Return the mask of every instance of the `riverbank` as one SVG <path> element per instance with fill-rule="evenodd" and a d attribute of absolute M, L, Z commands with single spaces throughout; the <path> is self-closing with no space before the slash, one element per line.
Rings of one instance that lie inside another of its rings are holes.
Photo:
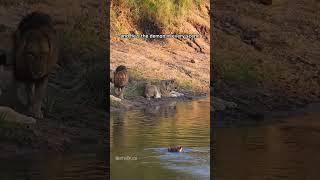
<path fill-rule="evenodd" d="M 173 102 L 191 101 L 194 100 L 201 99 L 209 97 L 207 94 L 203 93 L 197 93 L 199 94 L 188 95 L 182 96 L 184 97 L 171 98 L 167 98 L 153 99 L 147 100 L 145 97 L 141 96 L 136 97 L 129 99 L 131 100 L 125 99 L 120 100 L 122 101 L 115 100 L 111 100 L 110 112 L 117 112 L 133 110 L 144 109 L 149 107 L 153 107 L 167 105 L 172 103 Z"/>
<path fill-rule="evenodd" d="M 111 69 L 114 70 L 119 65 L 124 65 L 128 67 L 129 83 L 124 92 L 125 99 L 121 100 L 114 96 L 114 88 L 111 88 L 110 105 L 110 111 L 124 111 L 134 109 L 142 109 L 148 106 L 157 106 L 166 104 L 175 101 L 183 101 L 201 98 L 209 96 L 209 77 L 210 73 L 209 64 L 209 54 L 205 53 L 198 53 L 193 50 L 195 49 L 188 49 L 183 51 L 181 47 L 174 49 L 168 45 L 168 46 L 157 43 L 153 43 L 137 40 L 136 41 L 132 40 L 128 42 L 113 40 L 111 47 Z M 162 80 L 166 80 L 174 78 L 178 84 L 178 88 L 177 92 L 184 94 L 183 96 L 174 98 L 167 98 L 163 97 L 159 99 L 152 98 L 148 101 L 144 96 L 144 90 L 146 82 L 151 82 L 156 83 Z M 197 59 L 198 61 L 195 66 L 191 61 L 193 59 Z M 130 49 L 130 51 L 126 53 L 124 47 Z M 185 48 L 185 43 L 180 45 Z M 141 51 L 143 46 L 143 55 Z M 142 65 L 147 63 L 147 66 Z M 161 54 L 163 57 L 157 55 Z"/>
<path fill-rule="evenodd" d="M 165 3 L 167 8 L 165 8 L 161 5 L 153 11 L 143 7 L 164 2 L 153 2 L 131 3 L 128 1 L 116 2 L 118 1 L 111 1 L 110 58 L 110 67 L 113 71 L 118 65 L 125 65 L 129 70 L 129 84 L 125 91 L 125 99 L 120 102 L 115 99 L 111 102 L 111 111 L 127 110 L 132 109 L 140 109 L 149 106 L 155 106 L 177 101 L 189 100 L 208 96 L 210 91 L 210 48 L 209 1 L 190 1 L 186 2 L 180 1 L 173 2 L 169 1 Z M 178 92 L 186 95 L 178 98 L 171 98 L 151 99 L 149 102 L 144 96 L 144 90 L 145 82 L 158 82 L 161 80 L 168 80 L 175 79 L 178 84 Z M 137 36 L 142 34 L 146 35 L 183 34 L 197 35 L 196 39 L 180 38 L 160 38 L 156 39 L 150 38 L 122 38 L 121 35 L 128 35 Z M 133 6 L 141 6 L 141 12 L 136 12 Z M 165 18 L 158 18 L 163 17 L 163 13 L 167 13 Z M 145 14 L 151 15 L 149 18 L 143 14 Z M 154 17 L 151 21 L 150 17 Z"/>
<path fill-rule="evenodd" d="M 230 108 L 223 111 L 215 111 L 213 114 L 213 125 L 215 128 L 234 127 L 243 127 L 264 125 L 284 122 L 286 119 L 303 117 L 309 114 L 315 114 L 320 112 L 320 103 L 312 103 L 294 107 L 289 107 L 282 110 L 264 111 L 251 111 L 246 109 Z"/>

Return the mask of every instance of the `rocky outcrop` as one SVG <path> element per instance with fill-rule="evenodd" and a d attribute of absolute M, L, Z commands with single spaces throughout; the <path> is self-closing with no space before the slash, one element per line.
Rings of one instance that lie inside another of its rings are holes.
<path fill-rule="evenodd" d="M 36 119 L 33 118 L 19 113 L 12 109 L 12 108 L 4 106 L 0 106 L 0 121 L 8 122 L 10 123 L 27 124 L 34 124 L 36 123 Z"/>

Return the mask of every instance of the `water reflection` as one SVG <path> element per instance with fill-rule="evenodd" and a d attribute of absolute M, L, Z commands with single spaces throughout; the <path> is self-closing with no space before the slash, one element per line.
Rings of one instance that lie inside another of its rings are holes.
<path fill-rule="evenodd" d="M 73 179 L 82 180 L 102 180 L 106 179 L 107 174 L 106 170 L 107 164 L 105 160 L 105 157 L 102 153 L 104 152 L 96 152 L 92 150 L 86 150 L 80 153 L 78 152 L 76 153 L 44 155 L 36 154 L 31 156 L 25 157 L 18 157 L 14 159 L 9 159 L 7 160 L 1 159 L 0 167 L 0 180 L 35 180 L 39 179 L 52 180 Z"/>
<path fill-rule="evenodd" d="M 308 115 L 289 119 L 283 123 L 258 127 L 234 128 L 214 129 L 215 134 L 214 137 L 216 142 L 215 171 L 214 175 L 216 180 L 222 179 L 229 180 L 291 180 L 314 180 L 319 179 L 320 175 L 317 164 L 320 164 L 320 155 L 318 155 L 320 150 L 320 122 L 319 120 L 320 114 L 310 114 Z"/>
<path fill-rule="evenodd" d="M 209 122 L 210 114 L 209 99 L 204 100 L 185 102 L 174 102 L 166 106 L 151 107 L 144 110 L 115 113 L 111 114 L 110 130 L 111 152 L 111 180 L 124 179 L 140 180 L 143 179 L 209 179 L 209 137 Z M 168 153 L 166 148 L 171 145 L 180 145 L 186 148 L 185 153 Z M 115 160 L 120 157 L 134 157 L 130 160 Z"/>
<path fill-rule="evenodd" d="M 157 117 L 164 117 L 168 118 L 170 117 L 174 117 L 176 113 L 176 108 L 177 102 L 171 102 L 171 103 L 165 106 L 152 106 L 143 110 L 145 118 L 148 119 L 153 119 Z"/>

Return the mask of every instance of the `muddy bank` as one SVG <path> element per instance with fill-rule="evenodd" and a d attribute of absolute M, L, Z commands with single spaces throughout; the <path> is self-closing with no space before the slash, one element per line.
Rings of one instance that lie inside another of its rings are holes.
<path fill-rule="evenodd" d="M 178 97 L 164 97 L 157 99 L 152 98 L 149 100 L 146 98 L 142 96 L 136 96 L 127 98 L 120 101 L 118 98 L 110 97 L 111 106 L 110 107 L 110 111 L 113 112 L 126 111 L 131 110 L 144 109 L 148 107 L 160 106 L 169 104 L 173 102 L 184 101 L 190 101 L 203 98 L 209 97 L 208 93 L 201 92 L 183 91 L 184 96 Z"/>
<path fill-rule="evenodd" d="M 312 102 L 286 101 L 284 100 L 277 103 L 272 103 L 268 104 L 268 108 L 263 107 L 260 100 L 262 99 L 266 102 L 271 102 L 277 97 L 270 97 L 268 98 L 260 94 L 261 95 L 255 95 L 256 99 L 249 100 L 245 98 L 233 98 L 229 97 L 225 99 L 232 100 L 232 103 L 236 103 L 238 107 L 232 108 L 227 108 L 223 110 L 218 110 L 214 111 L 213 115 L 213 119 L 214 127 L 224 127 L 245 126 L 260 125 L 272 123 L 278 123 L 289 117 L 294 117 L 303 116 L 307 114 L 320 112 L 320 102 Z M 282 97 L 278 97 L 279 99 Z"/>
<path fill-rule="evenodd" d="M 125 100 L 125 99 L 120 102 L 115 106 L 111 106 L 110 109 L 111 112 L 127 111 L 130 110 L 144 109 L 148 107 L 160 106 L 169 104 L 173 102 L 184 101 L 190 101 L 205 98 L 210 96 L 203 94 L 202 95 L 194 96 L 189 96 L 174 98 L 167 98 L 155 99 L 147 100 L 146 98 L 142 97 L 138 97 L 134 99 L 129 100 Z"/>

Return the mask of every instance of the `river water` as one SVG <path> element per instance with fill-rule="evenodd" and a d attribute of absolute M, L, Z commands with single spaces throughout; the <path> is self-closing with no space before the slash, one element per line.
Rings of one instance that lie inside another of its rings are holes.
<path fill-rule="evenodd" d="M 134 180 L 140 180 L 144 179 L 151 180 L 189 180 L 210 180 L 209 164 L 210 154 L 209 150 L 210 134 L 209 99 L 194 101 L 173 103 L 166 106 L 152 107 L 142 110 L 129 111 L 121 113 L 112 112 L 110 123 L 110 138 L 111 180 L 118 180 L 127 179 Z M 314 113 L 273 121 L 278 122 L 247 127 L 214 128 L 214 171 L 212 175 L 215 180 L 318 180 L 320 176 L 319 166 L 320 160 L 320 113 Z M 100 180 L 105 179 L 107 166 L 105 161 L 106 155 L 102 149 L 96 150 L 88 147 L 74 153 L 50 154 L 21 157 L 0 161 L 0 180 L 28 180 L 39 179 L 54 180 L 71 179 L 84 180 L 91 179 Z M 180 145 L 186 148 L 184 153 L 169 153 L 166 148 L 172 145 Z"/>
<path fill-rule="evenodd" d="M 309 113 L 309 114 L 292 118 L 284 119 L 279 123 L 251 127 L 231 128 L 218 128 L 214 129 L 215 148 L 214 173 L 215 180 L 316 180 L 320 179 L 320 170 L 319 166 L 320 160 L 320 113 Z"/>
<path fill-rule="evenodd" d="M 210 103 L 208 99 L 193 101 L 172 103 L 166 106 L 150 107 L 144 110 L 132 111 L 121 113 L 112 113 L 110 125 L 111 171 L 111 180 L 121 180 L 125 179 L 136 180 L 176 180 L 184 179 L 205 180 L 210 179 L 210 153 L 209 149 L 210 145 Z M 181 153 L 169 153 L 166 147 L 178 145 L 183 146 L 185 150 Z"/>
<path fill-rule="evenodd" d="M 122 113 L 112 113 L 110 122 L 111 180 L 122 180 L 126 179 L 135 180 L 165 180 L 186 179 L 205 180 L 209 179 L 209 142 L 210 137 L 209 132 L 209 99 L 185 102 L 170 103 L 170 105 L 158 107 L 150 107 L 144 110 L 134 111 L 130 111 Z M 92 147 L 87 146 L 71 148 L 73 152 L 45 154 L 30 154 L 30 155 L 0 160 L 0 180 L 92 180 L 106 180 L 108 163 L 106 163 L 107 151 L 100 147 Z M 186 148 L 183 153 L 168 153 L 166 148 L 171 145 L 180 145 Z M 121 160 L 115 160 L 116 155 L 117 156 L 126 158 Z M 130 156 L 130 161 L 126 156 Z"/>

